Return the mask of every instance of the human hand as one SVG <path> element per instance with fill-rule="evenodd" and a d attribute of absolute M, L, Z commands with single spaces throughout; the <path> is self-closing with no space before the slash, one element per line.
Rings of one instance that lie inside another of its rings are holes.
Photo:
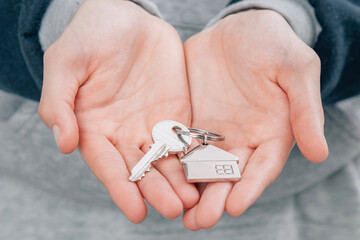
<path fill-rule="evenodd" d="M 296 140 L 298 146 L 305 157 L 312 162 L 321 162 L 328 156 L 328 150 L 323 131 L 324 118 L 320 94 L 320 62 L 315 52 L 300 40 L 283 17 L 275 12 L 267 10 L 251 10 L 226 17 L 215 26 L 205 30 L 191 38 L 184 44 L 191 95 L 193 114 L 192 126 L 197 127 L 225 135 L 226 141 L 217 145 L 239 157 L 239 168 L 243 178 L 235 184 L 230 182 L 214 183 L 200 186 L 202 194 L 198 204 L 184 213 L 183 222 L 186 228 L 196 230 L 214 226 L 225 210 L 232 216 L 239 216 L 258 199 L 261 194 L 279 175 Z"/>
<path fill-rule="evenodd" d="M 114 202 L 133 223 L 141 222 L 146 216 L 146 206 L 143 198 L 166 218 L 174 218 L 180 215 L 183 209 L 191 207 L 197 202 L 199 195 L 195 186 L 186 182 L 183 170 L 175 156 L 170 157 L 163 161 L 158 161 L 146 177 L 137 183 L 129 182 L 129 171 L 149 148 L 151 142 L 151 128 L 161 120 L 175 120 L 190 126 L 191 117 L 190 98 L 188 89 L 182 44 L 176 32 L 171 26 L 160 19 L 149 14 L 140 7 L 130 1 L 108 0 L 87 0 L 80 8 L 62 35 L 46 52 L 44 58 L 44 79 L 42 95 L 39 107 L 39 113 L 45 124 L 53 130 L 60 152 L 70 153 L 79 145 L 80 152 L 91 170 L 105 186 Z"/>

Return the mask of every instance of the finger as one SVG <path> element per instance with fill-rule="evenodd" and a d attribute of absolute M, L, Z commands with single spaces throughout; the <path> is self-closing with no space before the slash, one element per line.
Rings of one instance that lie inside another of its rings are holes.
<path fill-rule="evenodd" d="M 268 142 L 264 143 L 258 147 L 248 161 L 244 170 L 240 181 L 235 184 L 226 202 L 226 211 L 232 216 L 239 216 L 259 198 L 261 194 L 278 176 L 281 172 L 293 145 L 292 139 L 276 139 Z"/>
<path fill-rule="evenodd" d="M 172 187 L 175 192 L 181 200 L 185 209 L 193 207 L 197 203 L 199 199 L 199 193 L 194 184 L 188 183 L 185 174 L 184 169 L 177 157 L 173 155 L 169 155 L 166 159 L 162 159 L 157 161 L 154 165 L 157 170 L 164 176 Z"/>
<path fill-rule="evenodd" d="M 90 134 L 82 134 L 80 141 L 79 149 L 88 166 L 94 174 L 104 185 L 115 203 L 132 223 L 138 223 L 144 220 L 147 214 L 146 205 L 136 183 L 131 182 L 128 180 L 129 176 L 129 172 L 121 155 L 113 145 L 108 140 L 105 136 L 102 136 Z"/>
<path fill-rule="evenodd" d="M 200 195 L 197 189 L 194 184 L 188 183 L 185 174 L 184 168 L 179 159 L 177 155 L 170 155 L 165 159 L 159 160 L 154 163 L 155 168 L 166 178 L 174 190 L 181 200 L 183 204 L 184 209 L 192 208 L 199 200 Z M 194 140 L 190 147 L 191 148 L 195 147 L 198 144 Z"/>
<path fill-rule="evenodd" d="M 286 76 L 287 85 L 285 89 L 288 95 L 290 106 L 290 118 L 294 135 L 299 148 L 305 157 L 312 162 L 320 162 L 326 159 L 328 155 L 328 148 L 324 134 L 324 116 L 321 99 L 320 90 L 320 62 L 315 60 L 312 65 L 301 70 L 292 71 L 290 76 Z"/>
<path fill-rule="evenodd" d="M 219 221 L 225 210 L 226 201 L 231 190 L 234 184 L 233 182 L 220 182 L 216 183 L 209 183 L 204 190 L 197 208 L 195 216 L 195 221 L 200 228 L 209 229 L 216 225 L 217 222 Z M 246 147 L 238 147 L 240 148 L 230 150 L 229 152 L 235 155 L 240 159 L 238 164 L 240 172 L 242 172 L 246 163 L 252 154 L 253 153 L 253 149 Z"/>
<path fill-rule="evenodd" d="M 145 175 L 141 180 L 137 181 L 137 183 L 141 192 L 148 203 L 161 214 L 166 218 L 173 219 L 179 216 L 182 212 L 183 206 L 181 201 L 168 182 L 165 177 L 160 174 L 153 166 Z M 129 169 L 132 169 L 136 164 L 145 154 L 136 146 L 124 146 L 120 148 L 120 150 L 124 157 L 127 165 Z"/>
<path fill-rule="evenodd" d="M 189 209 L 184 212 L 182 220 L 183 222 L 184 227 L 188 229 L 189 230 L 193 231 L 197 231 L 201 229 L 202 228 L 198 225 L 197 224 L 195 220 L 195 215 L 198 205 L 195 205 L 193 208 Z"/>
<path fill-rule="evenodd" d="M 208 183 L 201 197 L 195 213 L 195 221 L 198 226 L 205 229 L 210 229 L 219 221 L 225 210 L 225 206 L 226 200 L 232 188 L 233 183 L 229 182 L 219 182 L 215 183 Z"/>
<path fill-rule="evenodd" d="M 56 58 L 53 50 L 49 49 L 46 53 L 44 59 L 44 77 L 41 98 L 38 111 L 41 119 L 47 126 L 53 130 L 54 136 L 59 149 L 63 153 L 71 153 L 76 149 L 79 139 L 79 132 L 76 117 L 74 113 L 74 103 L 76 94 L 79 87 L 78 81 L 71 71 L 64 66 Z"/>
<path fill-rule="evenodd" d="M 201 227 L 196 223 L 195 219 L 195 215 L 198 204 L 195 205 L 195 206 L 191 208 L 184 211 L 183 218 L 183 223 L 184 227 L 188 229 L 193 231 L 197 231 L 201 229 Z M 201 197 L 207 185 L 207 183 L 196 183 L 196 188 L 197 188 L 200 195 Z"/>
<path fill-rule="evenodd" d="M 253 148 L 245 147 L 238 147 L 233 149 L 232 149 L 228 151 L 230 153 L 238 157 L 239 161 L 238 164 L 240 174 L 241 173 L 242 173 L 248 161 L 254 152 L 254 150 Z"/>

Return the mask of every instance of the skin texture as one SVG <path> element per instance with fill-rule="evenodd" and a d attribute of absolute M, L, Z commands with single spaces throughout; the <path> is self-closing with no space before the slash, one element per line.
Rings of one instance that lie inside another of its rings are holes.
<path fill-rule="evenodd" d="M 223 134 L 227 139 L 223 142 L 212 142 L 216 145 L 238 156 L 242 179 L 236 183 L 225 182 L 200 185 L 202 193 L 199 203 L 183 214 L 183 225 L 190 230 L 208 229 L 214 226 L 226 210 L 231 216 L 239 216 L 258 199 L 261 194 L 279 175 L 296 140 L 303 155 L 312 162 L 320 162 L 326 159 L 328 150 L 323 131 L 324 118 L 320 94 L 320 62 L 315 52 L 298 38 L 284 18 L 275 12 L 267 10 L 251 10 L 226 17 L 213 27 L 205 30 L 189 39 L 184 45 L 191 96 L 193 118 L 191 126 Z"/>
<path fill-rule="evenodd" d="M 44 58 L 44 80 L 42 96 L 39 107 L 39 114 L 46 125 L 53 130 L 60 152 L 70 153 L 77 147 L 91 170 L 104 185 L 115 203 L 132 222 L 139 223 L 146 217 L 147 210 L 144 199 L 165 217 L 172 219 L 180 215 L 184 208 L 183 222 L 186 228 L 193 230 L 208 229 L 215 225 L 225 210 L 232 216 L 240 216 L 279 175 L 296 140 L 305 157 L 314 162 L 321 162 L 327 157 L 328 151 L 323 132 L 324 121 L 320 95 L 320 62 L 315 52 L 299 39 L 285 20 L 275 12 L 263 10 L 241 12 L 223 19 L 214 27 L 207 29 L 188 40 L 183 47 L 177 33 L 170 25 L 146 12 L 138 6 L 128 1 L 110 0 L 86 0 L 62 35 L 46 52 Z M 186 182 L 183 168 L 174 156 L 158 161 L 145 178 L 136 183 L 129 182 L 129 171 L 149 148 L 151 142 L 151 129 L 158 122 L 166 119 L 178 121 L 186 125 L 220 133 L 226 136 L 226 140 L 216 145 L 238 156 L 242 180 L 236 184 L 227 182 L 195 185 Z"/>
<path fill-rule="evenodd" d="M 191 122 L 191 109 L 182 44 L 176 32 L 170 25 L 158 18 L 151 15 L 132 2 L 115 0 L 88 0 L 83 4 L 59 39 L 44 54 L 44 80 L 42 96 L 39 107 L 39 115 L 47 126 L 53 130 L 60 152 L 70 153 L 77 147 L 91 170 L 104 185 L 115 203 L 132 222 L 139 223 L 146 217 L 147 211 L 144 199 L 165 217 L 172 219 L 180 215 L 184 208 L 191 208 L 198 200 L 199 194 L 195 186 L 186 182 L 183 169 L 174 155 L 165 161 L 159 160 L 147 175 L 140 182 L 134 183 L 129 181 L 129 171 L 144 154 L 152 143 L 151 134 L 152 127 L 161 120 L 175 120 L 189 126 Z"/>

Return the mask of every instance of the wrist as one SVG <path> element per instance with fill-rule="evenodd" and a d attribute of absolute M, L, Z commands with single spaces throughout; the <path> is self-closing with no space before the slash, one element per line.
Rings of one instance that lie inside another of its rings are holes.
<path fill-rule="evenodd" d="M 321 27 L 316 18 L 313 7 L 305 0 L 239 0 L 235 3 L 230 5 L 224 9 L 208 23 L 207 27 L 214 25 L 218 21 L 232 14 L 235 14 L 247 11 L 252 9 L 265 10 L 271 10 L 280 14 L 288 23 L 301 40 L 311 47 L 315 45 L 317 38 L 321 31 Z"/>
<path fill-rule="evenodd" d="M 284 17 L 276 11 L 264 9 L 249 9 L 249 10 L 229 15 L 220 20 L 215 26 L 218 26 L 228 32 L 227 36 L 235 36 L 238 34 L 244 34 L 245 31 L 248 34 L 256 34 L 260 39 L 260 37 L 272 35 L 279 30 L 285 28 L 292 33 L 295 33 L 291 27 Z M 277 37 L 281 38 L 281 34 Z"/>
<path fill-rule="evenodd" d="M 79 8 L 86 0 L 53 0 L 46 12 L 41 22 L 39 33 L 38 33 L 41 46 L 43 51 L 44 51 L 53 43 L 57 40 L 69 24 L 72 19 Z M 136 5 L 141 7 L 149 13 L 160 18 L 162 17 L 156 5 L 149 0 L 91 0 L 89 1 L 94 1 L 100 4 L 108 3 L 131 2 Z M 93 10 L 96 12 L 97 9 Z"/>

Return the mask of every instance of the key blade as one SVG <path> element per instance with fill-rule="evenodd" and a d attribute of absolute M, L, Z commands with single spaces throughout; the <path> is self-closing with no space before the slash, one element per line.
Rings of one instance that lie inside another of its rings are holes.
<path fill-rule="evenodd" d="M 133 170 L 131 176 L 130 175 L 129 180 L 133 182 L 138 181 L 142 179 L 142 177 L 144 177 L 146 172 L 150 170 L 151 166 L 151 164 L 146 164 L 148 165 L 143 166 L 143 168 L 142 168 L 137 171 L 133 173 Z"/>
<path fill-rule="evenodd" d="M 136 181 L 140 180 L 143 174 L 150 169 L 151 165 L 151 163 L 157 160 L 168 153 L 169 146 L 163 142 L 157 141 L 155 143 L 151 145 L 151 148 L 140 160 L 133 168 L 131 171 L 131 175 L 129 179 L 131 181 Z"/>

